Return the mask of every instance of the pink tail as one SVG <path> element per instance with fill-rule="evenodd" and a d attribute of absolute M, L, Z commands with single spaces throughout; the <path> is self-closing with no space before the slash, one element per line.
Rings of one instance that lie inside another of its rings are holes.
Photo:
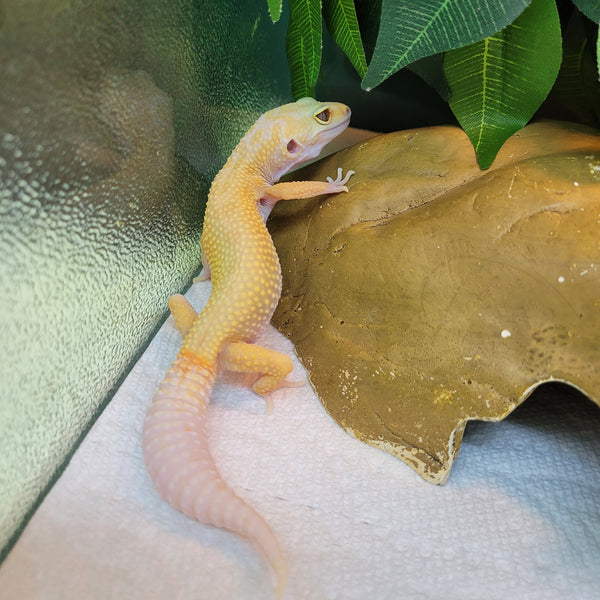
<path fill-rule="evenodd" d="M 271 566 L 277 578 L 277 593 L 280 598 L 287 582 L 287 567 L 276 539 L 271 529 L 261 516 L 232 491 L 218 473 L 208 446 L 205 427 L 206 412 L 216 375 L 214 366 L 181 353 L 168 371 L 149 409 L 145 420 L 143 436 L 143 451 L 149 473 L 159 493 L 171 506 L 203 523 L 226 529 L 249 539 L 263 554 Z"/>

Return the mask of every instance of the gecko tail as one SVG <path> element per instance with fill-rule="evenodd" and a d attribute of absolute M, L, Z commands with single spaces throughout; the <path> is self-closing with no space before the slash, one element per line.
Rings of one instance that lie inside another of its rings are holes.
<path fill-rule="evenodd" d="M 270 527 L 258 513 L 234 493 L 219 474 L 209 449 L 206 431 L 207 408 L 216 376 L 216 366 L 195 356 L 182 352 L 168 371 L 149 409 L 144 423 L 143 440 L 143 451 L 149 474 L 161 496 L 173 507 L 200 522 L 223 528 L 247 538 L 264 555 L 275 575 L 277 596 L 281 598 L 287 582 L 287 566 L 276 538 Z"/>

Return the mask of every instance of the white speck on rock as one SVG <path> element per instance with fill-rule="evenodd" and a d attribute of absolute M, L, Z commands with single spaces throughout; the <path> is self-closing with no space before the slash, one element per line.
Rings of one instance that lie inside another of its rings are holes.
<path fill-rule="evenodd" d="M 503 331 L 502 329 L 501 336 L 503 338 L 507 338 L 511 336 L 512 335 L 510 331 L 508 329 L 504 329 Z"/>

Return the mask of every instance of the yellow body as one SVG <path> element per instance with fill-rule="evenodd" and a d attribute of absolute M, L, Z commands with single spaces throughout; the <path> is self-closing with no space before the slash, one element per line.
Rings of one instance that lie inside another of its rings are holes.
<path fill-rule="evenodd" d="M 204 270 L 201 279 L 213 279 L 212 293 L 206 307 L 199 315 L 182 295 L 173 296 L 168 302 L 174 319 L 184 338 L 179 356 L 168 371 L 147 413 L 143 436 L 144 454 L 149 473 L 159 492 L 172 506 L 202 522 L 225 528 L 249 538 L 268 560 L 277 578 L 277 595 L 282 596 L 287 580 L 287 565 L 276 538 L 267 523 L 226 485 L 220 476 L 211 457 L 205 434 L 206 412 L 213 384 L 219 371 L 224 369 L 257 374 L 253 389 L 262 395 L 278 387 L 293 367 L 289 356 L 253 344 L 270 320 L 281 293 L 281 271 L 276 251 L 265 225 L 266 218 L 276 201 L 347 191 L 345 184 L 352 171 L 342 179 L 340 169 L 336 181 L 276 183 L 283 174 L 304 161 L 317 156 L 325 144 L 343 131 L 349 122 L 350 110 L 343 104 L 319 102 L 306 98 L 265 113 L 242 139 L 211 186 L 201 240 Z"/>
<path fill-rule="evenodd" d="M 198 317 L 182 297 L 174 296 L 169 304 L 178 324 L 185 336 L 181 352 L 192 354 L 211 364 L 218 362 L 220 369 L 258 373 L 260 377 L 253 387 L 256 392 L 264 394 L 276 388 L 291 370 L 292 364 L 288 356 L 250 344 L 258 337 L 270 320 L 281 294 L 281 274 L 279 261 L 273 243 L 264 223 L 271 208 L 277 200 L 304 198 L 321 194 L 347 191 L 345 184 L 350 174 L 343 180 L 319 182 L 314 181 L 275 183 L 281 176 L 297 165 L 318 155 L 325 144 L 343 131 L 349 122 L 350 110 L 343 104 L 318 102 L 308 97 L 265 113 L 243 138 L 213 182 L 208 199 L 201 242 L 203 252 L 204 278 L 212 277 L 213 287 L 209 303 Z"/>

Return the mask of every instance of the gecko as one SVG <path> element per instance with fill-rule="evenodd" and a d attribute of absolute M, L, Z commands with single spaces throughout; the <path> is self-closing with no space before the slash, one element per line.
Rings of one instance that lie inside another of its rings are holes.
<path fill-rule="evenodd" d="M 267 522 L 231 489 L 218 472 L 207 443 L 206 418 L 211 392 L 219 372 L 226 370 L 256 375 L 252 390 L 263 396 L 283 385 L 295 385 L 285 379 L 292 370 L 292 360 L 288 355 L 259 346 L 254 343 L 269 323 L 280 297 L 282 282 L 280 262 L 265 222 L 277 201 L 304 198 L 349 191 L 346 184 L 354 172 L 338 170 L 336 180 L 279 182 L 281 176 L 300 164 L 319 155 L 325 144 L 341 133 L 349 124 L 351 111 L 345 104 L 318 102 L 310 97 L 265 112 L 243 137 L 213 181 L 209 192 L 200 242 L 203 268 L 200 279 L 212 279 L 212 289 L 206 306 L 199 314 L 183 295 L 176 294 L 169 299 L 169 308 L 183 339 L 181 348 L 154 397 L 144 421 L 142 446 L 147 469 L 160 495 L 176 509 L 200 522 L 228 530 L 248 539 L 263 555 L 274 573 L 276 595 L 280 599 L 287 584 L 288 567 L 279 543 Z"/>

